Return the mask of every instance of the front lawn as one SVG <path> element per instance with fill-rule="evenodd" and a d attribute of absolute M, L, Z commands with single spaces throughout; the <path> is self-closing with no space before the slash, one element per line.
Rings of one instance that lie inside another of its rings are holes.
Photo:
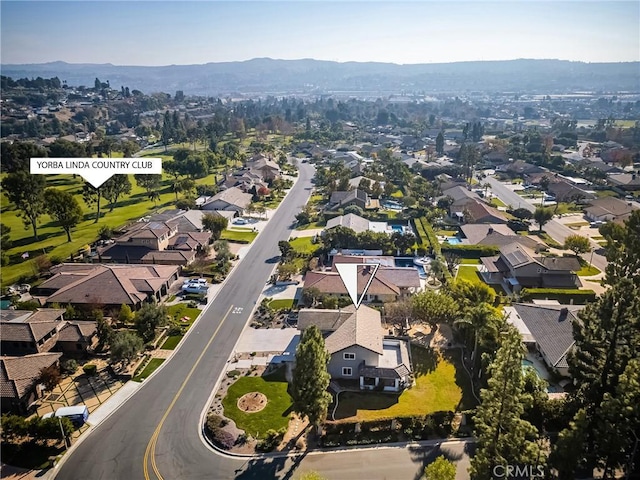
<path fill-rule="evenodd" d="M 495 196 L 491 198 L 490 203 L 492 206 L 497 207 L 504 207 L 508 206 L 497 197 L 496 198 Z"/>
<path fill-rule="evenodd" d="M 177 345 L 183 337 L 183 335 L 171 335 L 166 339 L 160 348 L 166 350 L 173 350 L 175 349 Z"/>
<path fill-rule="evenodd" d="M 187 323 L 190 325 L 195 321 L 202 311 L 197 308 L 189 308 L 185 303 L 179 303 L 174 305 L 167 307 L 167 311 L 170 316 L 174 317 L 175 320 L 181 324 Z M 184 317 L 189 317 L 188 322 L 180 322 L 180 319 Z"/>
<path fill-rule="evenodd" d="M 161 358 L 152 358 L 142 371 L 133 377 L 132 380 L 137 382 L 141 382 L 151 375 L 165 360 Z"/>
<path fill-rule="evenodd" d="M 474 407 L 469 379 L 459 362 L 459 356 L 438 353 L 432 350 L 412 345 L 411 349 L 416 385 L 398 394 L 371 392 L 345 392 L 340 394 L 338 406 L 335 416 L 335 420 L 362 421 L 429 414 L 438 411 L 458 411 Z"/>
<path fill-rule="evenodd" d="M 224 409 L 224 415 L 235 422 L 237 427 L 244 430 L 247 434 L 256 437 L 262 438 L 269 429 L 277 430 L 287 427 L 292 404 L 292 400 L 287 390 L 288 385 L 282 369 L 268 376 L 258 377 L 245 376 L 240 378 L 230 386 L 225 397 L 222 402 Z M 259 392 L 265 395 L 268 401 L 266 407 L 261 411 L 250 413 L 240 410 L 237 405 L 238 399 L 249 392 Z"/>
<path fill-rule="evenodd" d="M 576 272 L 578 276 L 589 277 L 597 275 L 602 272 L 599 269 L 592 265 L 590 265 L 586 262 L 584 260 L 580 259 L 581 269 L 577 272 Z"/>
<path fill-rule="evenodd" d="M 297 253 L 308 256 L 313 254 L 318 248 L 318 245 L 313 243 L 313 237 L 298 237 L 290 240 L 290 244 Z"/>
<path fill-rule="evenodd" d="M 393 198 L 400 199 L 404 197 L 404 195 L 401 189 L 399 189 L 397 190 L 391 194 L 392 199 Z"/>
<path fill-rule="evenodd" d="M 460 260 L 460 264 L 463 265 L 477 265 L 481 264 L 481 263 L 480 259 L 476 258 L 463 258 Z"/>
<path fill-rule="evenodd" d="M 275 310 L 288 310 L 292 308 L 293 307 L 294 299 L 274 299 L 276 300 L 272 300 L 269 304 L 269 307 Z"/>
<path fill-rule="evenodd" d="M 301 230 L 318 229 L 326 227 L 326 222 L 322 221 L 318 221 L 316 222 L 312 222 L 308 224 L 296 227 L 296 230 Z"/>
<path fill-rule="evenodd" d="M 221 237 L 222 240 L 226 240 L 231 242 L 235 242 L 247 244 L 252 242 L 256 237 L 258 233 L 251 230 L 231 230 L 227 229 L 222 232 Z"/>

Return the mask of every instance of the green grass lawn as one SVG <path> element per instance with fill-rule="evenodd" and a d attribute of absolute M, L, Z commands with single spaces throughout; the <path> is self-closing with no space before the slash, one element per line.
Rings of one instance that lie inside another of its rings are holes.
<path fill-rule="evenodd" d="M 258 233 L 251 230 L 231 230 L 227 229 L 222 232 L 221 239 L 223 240 L 227 240 L 231 242 L 251 243 L 256 237 Z"/>
<path fill-rule="evenodd" d="M 296 230 L 305 230 L 323 228 L 326 226 L 326 222 L 320 221 L 316 222 L 312 222 L 308 224 L 297 227 Z"/>
<path fill-rule="evenodd" d="M 588 222 L 584 221 L 578 221 L 580 222 L 576 222 L 565 224 L 566 227 L 576 230 L 583 226 L 588 226 L 589 224 Z"/>
<path fill-rule="evenodd" d="M 615 191 L 606 189 L 608 190 L 595 190 L 595 194 L 598 198 L 609 197 L 618 197 L 618 195 Z"/>
<path fill-rule="evenodd" d="M 462 410 L 473 406 L 470 387 L 470 381 L 455 356 L 441 355 L 433 350 L 411 345 L 411 349 L 416 385 L 400 394 L 393 394 L 373 392 L 347 392 L 340 394 L 338 407 L 335 416 L 336 420 L 367 421 L 404 416 L 424 415 L 438 411 L 448 410 L 453 411 Z"/>
<path fill-rule="evenodd" d="M 391 194 L 391 197 L 399 199 L 404 197 L 403 191 L 399 189 L 397 190 Z"/>
<path fill-rule="evenodd" d="M 463 279 L 468 281 L 472 283 L 479 283 L 486 284 L 489 288 L 493 290 L 496 296 L 503 291 L 502 287 L 498 285 L 489 285 L 484 282 L 475 266 L 464 266 L 461 264 L 458 269 L 456 279 Z"/>
<path fill-rule="evenodd" d="M 434 233 L 438 236 L 445 236 L 449 237 L 450 236 L 454 236 L 458 234 L 457 230 L 438 230 Z"/>
<path fill-rule="evenodd" d="M 317 194 L 315 194 L 311 196 L 308 202 L 308 204 L 312 205 L 316 205 L 320 204 L 324 202 L 324 198 L 323 195 Z"/>
<path fill-rule="evenodd" d="M 193 323 L 203 310 L 196 308 L 189 308 L 185 303 L 180 303 L 167 307 L 167 311 L 169 315 L 173 317 L 178 321 L 185 316 L 189 318 L 189 326 Z"/>
<path fill-rule="evenodd" d="M 287 310 L 292 308 L 293 307 L 294 299 L 274 299 L 276 300 L 272 300 L 269 304 L 269 308 L 270 307 L 276 310 L 284 309 Z"/>
<path fill-rule="evenodd" d="M 242 429 L 249 435 L 256 437 L 264 437 L 265 433 L 270 429 L 278 430 L 287 427 L 292 404 L 292 400 L 287 390 L 288 385 L 284 377 L 284 372 L 281 370 L 271 375 L 262 377 L 242 377 L 230 386 L 222 403 L 224 408 L 224 415 L 234 421 L 238 428 Z M 237 406 L 238 399 L 249 392 L 262 392 L 268 399 L 266 407 L 259 412 L 247 413 L 240 410 Z"/>
<path fill-rule="evenodd" d="M 490 202 L 491 205 L 495 207 L 505 207 L 508 206 L 497 197 L 493 197 Z"/>
<path fill-rule="evenodd" d="M 152 358 L 148 363 L 143 370 L 131 379 L 137 382 L 141 382 L 151 375 L 165 360 L 160 358 Z"/>
<path fill-rule="evenodd" d="M 47 187 L 54 187 L 75 195 L 84 213 L 84 218 L 71 232 L 72 241 L 67 243 L 66 234 L 48 215 L 43 215 L 38 223 L 38 241 L 34 241 L 31 228 L 25 229 L 21 218 L 18 217 L 18 213 L 2 194 L 0 203 L 3 223 L 11 228 L 10 238 L 13 244 L 12 248 L 6 250 L 12 264 L 2 267 L 2 287 L 17 282 L 21 276 L 32 276 L 36 272 L 34 258 L 43 253 L 64 260 L 83 246 L 91 243 L 97 239 L 99 228 L 105 225 L 116 228 L 158 211 L 173 207 L 176 195 L 170 190 L 170 176 L 164 176 L 160 197 L 156 203 L 148 199 L 144 189 L 137 186 L 133 175 L 128 175 L 133 188 L 131 194 L 118 200 L 112 212 L 109 205 L 104 198 L 101 202 L 101 215 L 98 223 L 94 223 L 96 212 L 96 205 L 86 205 L 82 197 L 83 180 L 79 175 L 75 178 L 71 175 L 46 175 Z M 195 180 L 198 185 L 206 182 L 206 178 Z M 22 259 L 21 255 L 26 252 L 30 254 L 28 259 Z"/>
<path fill-rule="evenodd" d="M 474 258 L 463 258 L 460 260 L 460 264 L 463 265 L 477 265 L 481 264 L 481 263 L 480 259 Z"/>
<path fill-rule="evenodd" d="M 291 245 L 297 253 L 306 255 L 310 255 L 314 253 L 318 249 L 318 245 L 313 243 L 313 237 L 299 237 L 294 239 L 290 240 Z"/>
<path fill-rule="evenodd" d="M 164 342 L 160 348 L 166 350 L 173 350 L 175 349 L 177 345 L 183 337 L 183 335 L 174 335 L 167 337 L 167 338 Z"/>
<path fill-rule="evenodd" d="M 578 276 L 581 276 L 588 277 L 597 275 L 602 272 L 599 269 L 592 265 L 590 266 L 588 262 L 584 261 L 584 259 L 580 258 L 579 258 L 581 269 L 577 272 L 576 272 Z"/>

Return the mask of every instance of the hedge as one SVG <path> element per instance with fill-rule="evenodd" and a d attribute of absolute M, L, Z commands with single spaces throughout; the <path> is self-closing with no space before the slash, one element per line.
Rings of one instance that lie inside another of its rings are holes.
<path fill-rule="evenodd" d="M 487 256 L 491 256 L 499 254 L 499 247 L 490 245 L 451 245 L 446 242 L 441 246 L 442 251 L 450 253 L 454 253 L 465 258 L 478 258 Z"/>
<path fill-rule="evenodd" d="M 94 364 L 85 364 L 82 368 L 85 374 L 89 375 L 93 375 L 96 374 L 97 370 L 97 366 Z"/>
<path fill-rule="evenodd" d="M 413 230 L 415 231 L 418 245 L 421 245 L 428 242 L 427 235 L 421 222 L 420 219 L 411 219 L 410 222 L 413 226 Z"/>
<path fill-rule="evenodd" d="M 523 300 L 538 299 L 551 299 L 560 301 L 566 303 L 572 302 L 578 304 L 582 304 L 596 300 L 596 293 L 592 290 L 563 289 L 545 288 L 526 288 L 521 291 L 520 295 Z"/>

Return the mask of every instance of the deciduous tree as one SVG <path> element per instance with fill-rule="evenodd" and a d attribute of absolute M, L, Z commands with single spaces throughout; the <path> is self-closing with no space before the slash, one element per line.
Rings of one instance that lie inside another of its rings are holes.
<path fill-rule="evenodd" d="M 143 345 L 142 339 L 136 334 L 126 330 L 122 330 L 115 334 L 110 347 L 110 358 L 113 363 L 130 363 L 142 349 Z"/>
<path fill-rule="evenodd" d="M 62 190 L 53 188 L 45 190 L 44 199 L 46 203 L 46 209 L 48 214 L 57 221 L 67 235 L 68 242 L 71 242 L 71 230 L 83 219 L 83 212 L 76 198 L 71 194 Z"/>
<path fill-rule="evenodd" d="M 550 221 L 553 217 L 553 210 L 549 208 L 541 207 L 537 207 L 533 214 L 533 219 L 538 223 L 539 227 L 539 231 L 542 232 L 543 226 Z"/>
<path fill-rule="evenodd" d="M 38 241 L 37 228 L 38 219 L 46 212 L 46 207 L 44 195 L 46 184 L 44 175 L 33 175 L 23 170 L 19 170 L 14 173 L 10 173 L 2 180 L 1 185 L 8 200 L 14 204 L 19 211 L 18 215 L 21 217 L 26 228 L 31 227 L 33 231 L 33 236 L 34 240 Z"/>
<path fill-rule="evenodd" d="M 456 476 L 456 468 L 455 464 L 448 460 L 441 454 L 436 460 L 425 467 L 425 471 L 424 480 L 455 480 Z"/>
<path fill-rule="evenodd" d="M 167 311 L 164 306 L 153 303 L 146 303 L 135 313 L 134 320 L 135 327 L 141 338 L 146 342 L 153 340 L 157 328 L 166 325 L 168 319 L 167 315 Z"/>
<path fill-rule="evenodd" d="M 223 231 L 227 228 L 228 224 L 228 220 L 223 216 L 211 213 L 207 213 L 202 216 L 202 220 L 203 228 L 210 231 L 212 234 L 212 238 L 214 241 L 219 239 Z"/>
<path fill-rule="evenodd" d="M 101 194 L 110 204 L 110 213 L 114 208 L 116 203 L 121 196 L 131 194 L 132 186 L 130 181 L 128 175 L 114 175 L 101 185 Z"/>
<path fill-rule="evenodd" d="M 578 235 L 569 235 L 565 240 L 564 244 L 564 248 L 568 250 L 572 250 L 576 256 L 588 252 L 592 249 L 588 238 Z"/>
<path fill-rule="evenodd" d="M 411 297 L 413 308 L 413 315 L 416 320 L 430 324 L 431 326 L 435 326 L 439 323 L 451 323 L 457 318 L 459 310 L 459 306 L 451 296 L 444 292 L 434 292 L 430 290 L 425 290 Z"/>

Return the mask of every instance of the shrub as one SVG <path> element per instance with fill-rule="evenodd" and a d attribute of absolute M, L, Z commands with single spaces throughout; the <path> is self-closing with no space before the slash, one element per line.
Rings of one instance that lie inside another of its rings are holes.
<path fill-rule="evenodd" d="M 210 437 L 214 443 L 222 449 L 227 450 L 231 448 L 235 445 L 236 441 L 234 435 L 220 427 L 216 427 L 209 430 Z"/>
<path fill-rule="evenodd" d="M 78 364 L 76 360 L 72 359 L 68 359 L 61 362 L 61 369 L 64 373 L 68 374 L 72 374 L 77 370 L 78 366 Z"/>
<path fill-rule="evenodd" d="M 523 300 L 538 299 L 554 299 L 564 303 L 572 302 L 578 304 L 583 304 L 595 300 L 597 294 L 592 290 L 564 289 L 544 288 L 526 288 L 521 291 L 521 297 Z"/>
<path fill-rule="evenodd" d="M 259 441 L 256 447 L 257 450 L 265 452 L 269 452 L 275 449 L 280 443 L 283 437 L 284 437 L 285 429 L 277 431 L 273 429 L 269 429 L 266 433 L 265 438 Z"/>
<path fill-rule="evenodd" d="M 228 378 L 234 378 L 240 375 L 242 373 L 238 370 L 232 370 L 228 372 L 226 374 Z"/>
<path fill-rule="evenodd" d="M 441 247 L 443 252 L 454 253 L 464 258 L 480 258 L 480 257 L 496 255 L 499 253 L 499 247 L 488 245 L 451 245 L 445 242 Z"/>
<path fill-rule="evenodd" d="M 85 364 L 82 368 L 85 374 L 89 375 L 93 375 L 96 374 L 97 370 L 97 366 L 94 364 Z"/>
<path fill-rule="evenodd" d="M 214 414 L 209 414 L 207 417 L 206 426 L 211 432 L 216 428 L 222 428 L 228 424 L 228 420 L 220 415 Z"/>

